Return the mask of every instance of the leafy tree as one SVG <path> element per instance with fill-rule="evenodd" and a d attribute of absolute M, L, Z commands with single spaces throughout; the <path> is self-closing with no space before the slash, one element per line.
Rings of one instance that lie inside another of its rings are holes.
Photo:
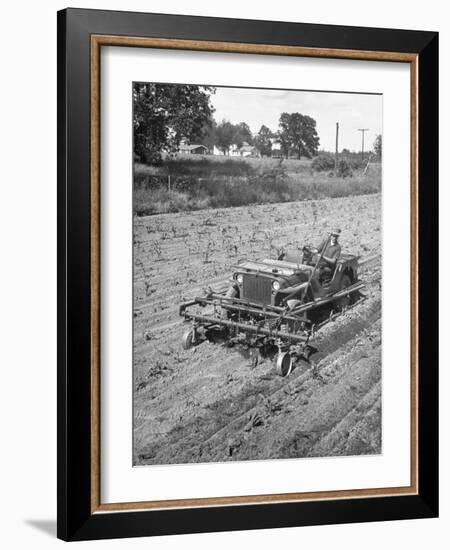
<path fill-rule="evenodd" d="M 224 154 L 228 154 L 230 148 L 232 144 L 235 133 L 235 128 L 233 124 L 226 120 L 222 120 L 222 121 L 216 128 L 215 134 L 216 138 L 216 145 Z"/>
<path fill-rule="evenodd" d="M 277 138 L 280 144 L 280 149 L 281 155 L 287 158 L 289 157 L 289 153 L 291 148 L 291 142 L 287 133 L 284 133 L 280 131 L 277 134 Z"/>
<path fill-rule="evenodd" d="M 374 151 L 377 157 L 377 158 L 381 159 L 382 157 L 382 135 L 380 134 L 378 134 L 375 139 L 374 144 Z"/>
<path fill-rule="evenodd" d="M 271 140 L 272 134 L 271 130 L 266 126 L 262 125 L 255 139 L 255 145 L 259 152 L 261 156 L 271 156 L 272 150 L 272 144 Z"/>
<path fill-rule="evenodd" d="M 246 122 L 242 122 L 234 126 L 233 143 L 237 145 L 238 148 L 241 148 L 244 142 L 251 144 L 253 143 L 253 137 L 249 126 Z"/>
<path fill-rule="evenodd" d="M 203 136 L 200 143 L 206 146 L 210 150 L 212 150 L 217 140 L 216 136 L 217 124 L 214 119 L 210 119 L 204 126 L 203 131 Z"/>
<path fill-rule="evenodd" d="M 161 159 L 161 152 L 173 153 L 178 149 L 180 142 L 183 138 L 189 141 L 201 138 L 209 121 L 211 121 L 214 109 L 210 103 L 210 95 L 215 92 L 215 88 L 206 86 L 145 83 L 133 83 L 133 108 L 134 152 L 140 160 L 149 164 L 158 163 Z"/>
<path fill-rule="evenodd" d="M 316 121 L 311 117 L 297 113 L 282 113 L 279 120 L 279 135 L 283 154 L 286 156 L 291 148 L 295 151 L 299 159 L 303 156 L 310 158 L 317 154 L 319 143 L 319 137 L 316 130 Z"/>

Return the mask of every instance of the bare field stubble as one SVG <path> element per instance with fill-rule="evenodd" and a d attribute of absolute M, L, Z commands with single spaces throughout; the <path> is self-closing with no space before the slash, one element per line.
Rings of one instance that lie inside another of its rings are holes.
<path fill-rule="evenodd" d="M 376 454 L 381 450 L 381 195 L 375 195 L 209 210 L 134 218 L 134 465 L 301 457 Z M 206 342 L 188 351 L 182 350 L 181 339 L 185 327 L 178 315 L 179 303 L 202 293 L 205 287 L 225 288 L 234 264 L 244 258 L 276 257 L 279 248 L 319 242 L 326 232 L 336 226 L 342 229 L 343 250 L 360 255 L 362 259 L 375 256 L 362 270 L 366 299 L 320 330 L 312 341 L 319 351 L 311 357 L 311 364 L 300 362 L 289 378 L 283 379 L 275 375 L 273 362 L 268 358 L 253 369 L 247 357 L 235 349 Z"/>

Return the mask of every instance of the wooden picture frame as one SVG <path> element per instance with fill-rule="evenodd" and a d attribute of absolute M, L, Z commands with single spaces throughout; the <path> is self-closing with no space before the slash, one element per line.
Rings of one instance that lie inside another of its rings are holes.
<path fill-rule="evenodd" d="M 437 216 L 438 186 L 438 34 L 433 32 L 364 28 L 75 9 L 58 12 L 58 537 L 67 540 L 77 540 L 264 528 L 433 517 L 438 515 L 438 320 L 437 264 L 438 260 Z M 100 498 L 100 326 L 100 51 L 103 46 L 119 46 L 320 58 L 389 61 L 410 64 L 411 74 L 411 483 L 409 487 L 304 493 L 292 493 L 190 500 L 150 501 L 139 503 L 102 504 Z"/>

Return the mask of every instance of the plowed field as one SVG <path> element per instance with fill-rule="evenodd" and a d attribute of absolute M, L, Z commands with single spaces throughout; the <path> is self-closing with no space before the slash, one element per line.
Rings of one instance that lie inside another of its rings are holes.
<path fill-rule="evenodd" d="M 263 205 L 135 218 L 134 235 L 134 465 L 300 457 L 373 454 L 381 452 L 381 198 L 379 194 L 355 197 Z M 328 230 L 340 227 L 343 251 L 360 255 L 362 262 L 360 277 L 365 283 L 365 299 L 320 329 L 311 342 L 317 350 L 308 363 L 299 360 L 289 378 L 281 378 L 275 372 L 273 360 L 268 357 L 253 369 L 246 353 L 223 345 L 205 342 L 187 351 L 182 349 L 181 340 L 185 328 L 178 314 L 179 303 L 200 294 L 209 286 L 216 290 L 226 288 L 233 265 L 241 259 L 275 258 L 280 248 L 310 243 L 317 245 Z"/>

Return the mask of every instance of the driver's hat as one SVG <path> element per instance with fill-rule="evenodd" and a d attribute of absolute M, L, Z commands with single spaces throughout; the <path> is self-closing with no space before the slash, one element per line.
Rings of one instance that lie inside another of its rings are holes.
<path fill-rule="evenodd" d="M 336 236 L 340 236 L 341 232 L 341 230 L 339 229 L 335 229 L 331 231 L 331 235 Z"/>

